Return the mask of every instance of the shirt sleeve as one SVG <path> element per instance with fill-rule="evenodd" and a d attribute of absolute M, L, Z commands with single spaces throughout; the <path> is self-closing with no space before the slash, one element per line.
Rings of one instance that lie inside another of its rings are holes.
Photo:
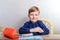
<path fill-rule="evenodd" d="M 24 23 L 24 25 L 19 29 L 19 33 L 22 34 L 30 33 L 30 29 L 28 27 L 28 22 Z"/>
<path fill-rule="evenodd" d="M 44 35 L 45 34 L 49 34 L 49 30 L 44 24 L 41 20 L 39 23 L 39 27 L 43 29 L 43 30 L 45 32 L 39 33 Z"/>

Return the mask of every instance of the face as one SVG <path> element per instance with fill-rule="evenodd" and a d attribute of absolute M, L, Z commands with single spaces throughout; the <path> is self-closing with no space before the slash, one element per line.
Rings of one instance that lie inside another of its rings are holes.
<path fill-rule="evenodd" d="M 29 18 L 32 22 L 36 22 L 38 20 L 39 14 L 37 10 L 36 12 L 32 12 L 29 14 Z"/>

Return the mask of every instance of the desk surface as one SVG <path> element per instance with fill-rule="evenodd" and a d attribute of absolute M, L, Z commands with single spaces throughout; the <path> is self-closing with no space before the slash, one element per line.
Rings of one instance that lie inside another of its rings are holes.
<path fill-rule="evenodd" d="M 56 34 L 52 35 L 42 35 L 42 36 L 45 40 L 49 39 L 47 40 L 60 40 L 60 34 Z"/>
<path fill-rule="evenodd" d="M 40 35 L 46 40 L 60 40 L 60 34 L 55 34 L 53 35 Z M 8 38 L 3 36 L 1 32 L 0 35 L 0 40 L 12 40 Z M 16 40 L 18 39 L 13 39 Z"/>

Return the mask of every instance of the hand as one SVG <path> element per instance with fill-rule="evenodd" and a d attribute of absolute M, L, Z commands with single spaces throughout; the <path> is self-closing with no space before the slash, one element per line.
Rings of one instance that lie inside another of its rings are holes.
<path fill-rule="evenodd" d="M 40 33 L 45 32 L 39 27 L 37 27 L 33 29 L 37 30 L 35 31 Z"/>
<path fill-rule="evenodd" d="M 39 27 L 37 27 L 32 29 L 31 28 L 30 32 L 40 32 L 38 33 L 45 32 Z"/>

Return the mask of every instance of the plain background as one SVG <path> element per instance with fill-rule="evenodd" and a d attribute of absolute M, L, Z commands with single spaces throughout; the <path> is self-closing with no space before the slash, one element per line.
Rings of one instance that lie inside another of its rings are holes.
<path fill-rule="evenodd" d="M 23 24 L 24 23 L 28 20 L 28 9 L 33 6 L 38 6 L 40 10 L 40 17 L 42 18 L 46 18 L 50 20 L 51 20 L 52 24 L 53 22 L 54 28 L 54 33 L 60 34 L 60 0 L 0 0 L 0 24 L 3 28 L 8 27 L 15 27 L 18 31 L 19 27 L 21 27 Z"/>

